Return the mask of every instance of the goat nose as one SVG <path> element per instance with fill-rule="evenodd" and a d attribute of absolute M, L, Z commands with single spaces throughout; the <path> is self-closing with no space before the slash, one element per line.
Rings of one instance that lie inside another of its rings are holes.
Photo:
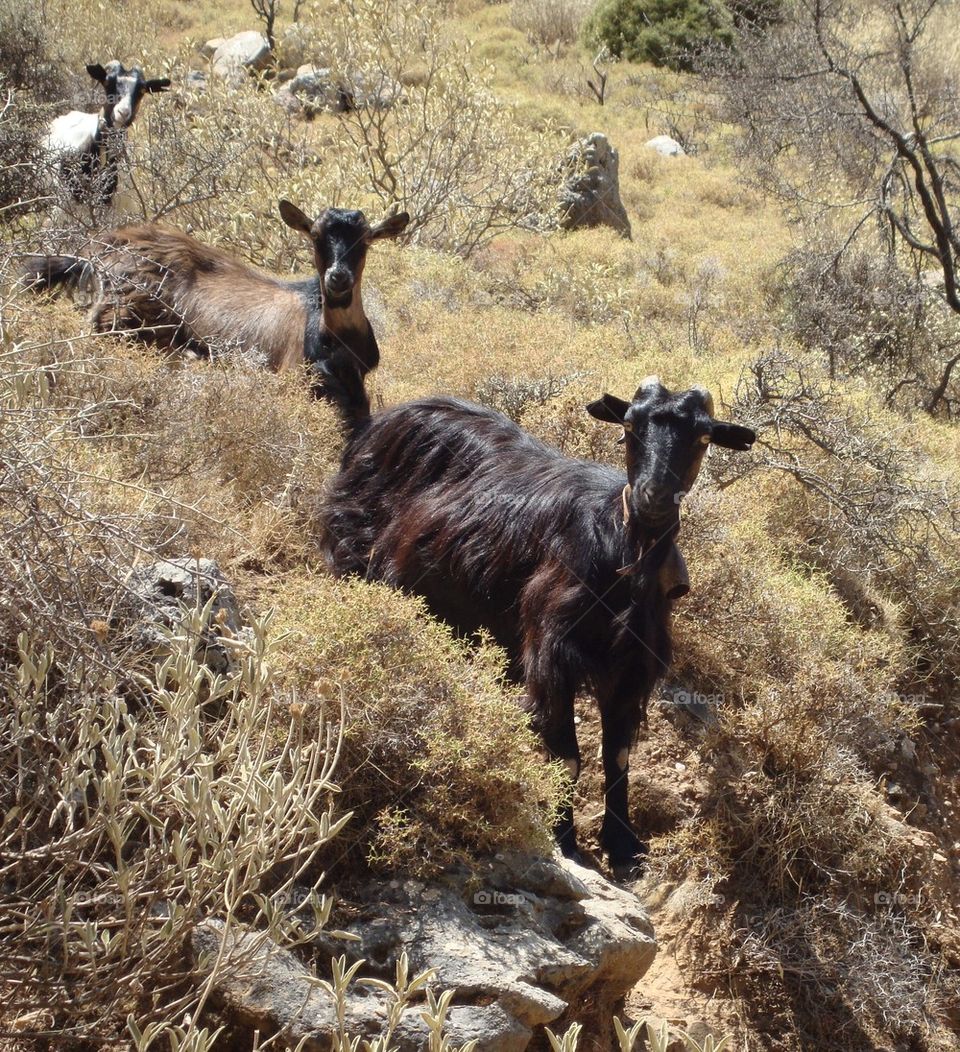
<path fill-rule="evenodd" d="M 350 276 L 344 271 L 329 271 L 326 276 L 326 284 L 331 291 L 340 292 L 345 291 L 350 285 Z"/>
<path fill-rule="evenodd" d="M 650 481 L 640 484 L 637 488 L 638 495 L 642 505 L 649 507 L 673 502 L 673 492 L 668 486 L 660 485 Z"/>
<path fill-rule="evenodd" d="M 649 482 L 643 482 L 637 489 L 637 493 L 642 503 L 649 504 L 654 502 L 657 494 L 657 489 L 653 483 Z"/>

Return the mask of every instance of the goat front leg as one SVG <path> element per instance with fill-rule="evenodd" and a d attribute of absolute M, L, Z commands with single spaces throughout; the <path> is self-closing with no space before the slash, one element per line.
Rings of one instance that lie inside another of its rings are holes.
<path fill-rule="evenodd" d="M 601 702 L 602 752 L 605 781 L 605 808 L 601 834 L 601 844 L 608 857 L 611 868 L 619 876 L 632 876 L 638 873 L 647 849 L 636 833 L 629 819 L 628 788 L 629 784 L 629 754 L 637 723 L 636 703 L 612 701 L 606 704 Z"/>

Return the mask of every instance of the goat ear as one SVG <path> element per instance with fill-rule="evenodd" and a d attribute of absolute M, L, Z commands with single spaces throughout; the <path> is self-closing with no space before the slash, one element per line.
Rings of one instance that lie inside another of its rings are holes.
<path fill-rule="evenodd" d="M 630 407 L 630 403 L 610 394 L 604 394 L 601 398 L 586 405 L 587 412 L 596 419 L 606 422 L 623 425 L 627 411 Z"/>
<path fill-rule="evenodd" d="M 369 241 L 385 238 L 395 238 L 401 235 L 411 219 L 407 212 L 402 212 L 393 215 L 389 215 L 370 228 L 367 239 Z"/>
<path fill-rule="evenodd" d="M 169 90 L 172 82 L 169 78 L 155 78 L 145 81 L 145 91 L 149 93 L 156 93 Z"/>
<path fill-rule="evenodd" d="M 750 449 L 757 437 L 756 432 L 749 428 L 735 424 L 720 422 L 714 422 L 711 433 L 711 443 L 731 450 L 746 451 Z"/>
<path fill-rule="evenodd" d="M 279 204 L 279 212 L 285 224 L 292 229 L 306 236 L 311 237 L 312 222 L 301 209 L 285 199 L 280 199 Z"/>
<path fill-rule="evenodd" d="M 86 69 L 89 75 L 95 80 L 102 83 L 106 80 L 107 74 L 105 69 L 101 64 L 97 63 L 98 64 L 87 64 Z"/>

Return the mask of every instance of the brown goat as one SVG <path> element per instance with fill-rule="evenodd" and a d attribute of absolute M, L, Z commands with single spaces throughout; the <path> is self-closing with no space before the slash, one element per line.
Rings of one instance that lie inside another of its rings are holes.
<path fill-rule="evenodd" d="M 399 236 L 410 219 L 406 213 L 390 216 L 371 226 L 361 212 L 330 208 L 313 221 L 288 201 L 279 202 L 283 222 L 311 240 L 318 275 L 304 280 L 277 279 L 181 232 L 155 224 L 119 228 L 88 244 L 82 256 L 32 256 L 25 275 L 39 288 L 88 285 L 95 291 L 90 321 L 95 332 L 125 331 L 161 347 L 187 349 L 209 357 L 213 348 L 229 347 L 256 354 L 271 371 L 285 371 L 305 362 L 312 368 L 314 393 L 335 403 L 351 428 L 370 416 L 363 378 L 379 363 L 379 347 L 362 305 L 361 280 L 367 249 L 376 239 Z"/>

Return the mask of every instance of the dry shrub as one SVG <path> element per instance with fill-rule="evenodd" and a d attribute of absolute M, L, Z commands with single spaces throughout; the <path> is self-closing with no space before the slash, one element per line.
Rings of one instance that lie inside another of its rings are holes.
<path fill-rule="evenodd" d="M 784 986 L 783 1006 L 778 1021 L 782 1036 L 811 1047 L 865 1049 L 889 1046 L 891 1039 L 903 1047 L 947 1049 L 952 1039 L 935 1025 L 957 994 L 956 984 L 926 947 L 923 932 L 894 909 L 884 909 L 871 916 L 838 896 L 803 896 L 798 903 L 731 919 L 730 941 L 737 947 L 735 970 L 717 956 L 713 963 L 732 985 L 752 1001 L 764 990 Z"/>
<path fill-rule="evenodd" d="M 160 76 L 166 57 L 163 37 L 176 22 L 176 4 L 168 0 L 135 0 L 131 4 L 99 5 L 95 8 L 68 0 L 46 0 L 40 6 L 48 32 L 52 29 L 56 34 L 62 59 L 69 68 L 82 74 L 87 62 L 105 62 L 112 58 L 150 68 L 147 76 Z"/>
<path fill-rule="evenodd" d="M 505 849 L 551 851 L 552 816 L 559 798 L 562 775 L 558 765 L 547 764 L 520 706 L 521 692 L 505 684 L 503 653 L 489 644 L 472 648 L 454 640 L 448 629 L 426 617 L 423 603 L 379 585 L 316 578 L 287 580 L 275 594 L 277 627 L 291 633 L 283 643 L 287 679 L 299 685 L 301 706 L 309 713 L 338 714 L 341 697 L 345 706 L 341 806 L 355 814 L 350 826 L 338 840 L 329 866 L 350 872 L 367 863 L 377 869 L 430 875 L 451 864 Z"/>
<path fill-rule="evenodd" d="M 959 506 L 956 481 L 927 454 L 913 436 L 913 428 L 901 419 L 873 408 L 868 395 L 845 394 L 820 373 L 818 367 L 781 351 L 763 354 L 745 374 L 738 390 L 737 413 L 755 421 L 766 438 L 760 464 L 790 482 L 777 490 L 775 526 L 792 545 L 798 558 L 823 568 L 834 577 L 841 594 L 859 579 L 862 592 L 878 592 L 901 607 L 918 652 L 914 656 L 914 686 L 926 684 L 933 691 L 956 675 L 960 665 L 960 597 L 956 539 L 960 526 L 956 513 Z"/>
<path fill-rule="evenodd" d="M 384 208 L 397 204 L 413 216 L 408 233 L 419 241 L 466 257 L 501 230 L 546 223 L 555 208 L 558 175 L 554 159 L 562 148 L 559 136 L 551 131 L 526 130 L 511 109 L 491 92 L 491 70 L 469 65 L 469 44 L 450 36 L 435 7 L 410 0 L 358 0 L 335 7 L 323 26 L 329 38 L 328 49 L 345 80 L 361 94 L 355 107 L 340 115 L 342 131 L 354 149 L 337 151 L 339 174 L 346 185 L 366 188 Z"/>
<path fill-rule="evenodd" d="M 884 394 L 887 404 L 908 410 L 917 407 L 954 417 L 960 410 L 957 366 L 960 361 L 960 317 L 946 306 L 930 272 L 908 267 L 894 255 L 860 243 L 839 257 L 814 248 L 796 251 L 785 263 L 784 296 L 789 306 L 791 326 L 799 339 L 808 347 L 823 354 L 833 376 L 856 377 L 868 376 Z"/>
<path fill-rule="evenodd" d="M 581 24 L 593 5 L 593 0 L 512 0 L 510 20 L 512 25 L 524 33 L 530 43 L 558 55 L 564 49 L 575 43 L 579 36 Z"/>
<path fill-rule="evenodd" d="M 8 986 L 3 1006 L 9 1017 L 51 1015 L 41 1029 L 70 1030 L 76 1038 L 112 1036 L 129 1012 L 138 1022 L 181 1019 L 203 1000 L 203 988 L 195 986 L 187 946 L 192 929 L 207 917 L 224 917 L 228 927 L 240 921 L 288 942 L 281 910 L 257 907 L 257 896 L 274 896 L 281 902 L 337 828 L 330 811 L 332 743 L 292 729 L 281 747 L 266 753 L 263 736 L 278 703 L 268 668 L 269 650 L 263 625 L 234 650 L 241 670 L 226 677 L 214 677 L 194 658 L 195 637 L 206 628 L 200 611 L 172 633 L 170 657 L 151 674 L 139 677 L 140 703 L 118 690 L 127 656 L 113 652 L 98 669 L 83 665 L 76 652 L 22 633 L 19 662 L 4 663 L 2 677 L 6 702 L 0 720 L 3 760 L 3 809 L 8 818 L 0 842 L 3 878 L 0 906 L 6 919 L 0 986 Z M 255 781 L 266 791 L 250 792 Z"/>
<path fill-rule="evenodd" d="M 8 0 L 0 11 L 0 224 L 9 222 L 22 213 L 36 208 L 45 191 L 41 173 L 40 141 L 46 120 L 52 115 L 48 103 L 61 97 L 64 91 L 64 78 L 53 57 L 46 29 L 35 5 L 19 0 Z"/>
<path fill-rule="evenodd" d="M 29 89 L 38 101 L 54 101 L 62 96 L 64 89 L 64 77 L 57 64 L 47 24 L 44 19 L 43 8 L 23 0 L 8 0 L 0 12 L 0 69 L 8 86 L 17 89 Z"/>
<path fill-rule="evenodd" d="M 84 434 L 86 410 L 104 410 L 101 403 L 72 404 L 60 382 L 78 361 L 39 366 L 8 342 L 0 364 L 0 527 L 2 649 L 0 656 L 1 811 L 7 817 L 0 830 L 0 899 L 5 1025 L 22 1013 L 17 1029 L 69 1031 L 76 1039 L 122 1039 L 122 1023 L 128 1013 L 139 1023 L 181 1021 L 196 1042 L 195 1013 L 205 994 L 194 982 L 187 942 L 194 927 L 209 915 L 225 919 L 227 929 L 241 921 L 287 942 L 291 926 L 270 896 L 284 898 L 337 828 L 329 809 L 334 739 L 290 727 L 274 742 L 265 734 L 283 700 L 273 683 L 267 621 L 253 621 L 243 637 L 218 628 L 235 659 L 235 671 L 215 675 L 197 661 L 197 643 L 211 628 L 211 607 L 186 612 L 156 663 L 132 645 L 132 626 L 122 619 L 128 576 L 135 564 L 160 557 L 152 533 L 177 550 L 178 517 L 157 512 L 142 478 L 135 501 L 120 502 L 109 452 L 90 471 L 80 447 L 97 445 L 98 433 Z"/>
<path fill-rule="evenodd" d="M 34 210 L 44 197 L 46 188 L 41 175 L 42 169 L 40 143 L 47 112 L 25 92 L 15 90 L 0 73 L 0 227 L 26 212 Z"/>
<path fill-rule="evenodd" d="M 146 526 L 150 546 L 164 555 L 175 556 L 199 548 L 228 567 L 235 563 L 254 570 L 293 565 L 315 551 L 315 523 L 324 482 L 336 464 L 342 438 L 334 412 L 312 399 L 297 373 L 280 377 L 241 365 L 177 364 L 132 341 L 101 337 L 50 345 L 46 339 L 19 347 L 19 360 L 44 365 L 53 381 L 48 396 L 51 409 L 65 420 L 56 451 L 66 470 L 84 472 L 115 511 L 150 509 Z M 40 304 L 41 309 L 51 314 L 51 304 Z"/>
<path fill-rule="evenodd" d="M 581 378 L 579 374 L 533 379 L 495 375 L 488 378 L 477 385 L 474 392 L 475 400 L 519 422 L 528 409 L 544 405 L 549 401 L 559 396 L 564 389 Z"/>

